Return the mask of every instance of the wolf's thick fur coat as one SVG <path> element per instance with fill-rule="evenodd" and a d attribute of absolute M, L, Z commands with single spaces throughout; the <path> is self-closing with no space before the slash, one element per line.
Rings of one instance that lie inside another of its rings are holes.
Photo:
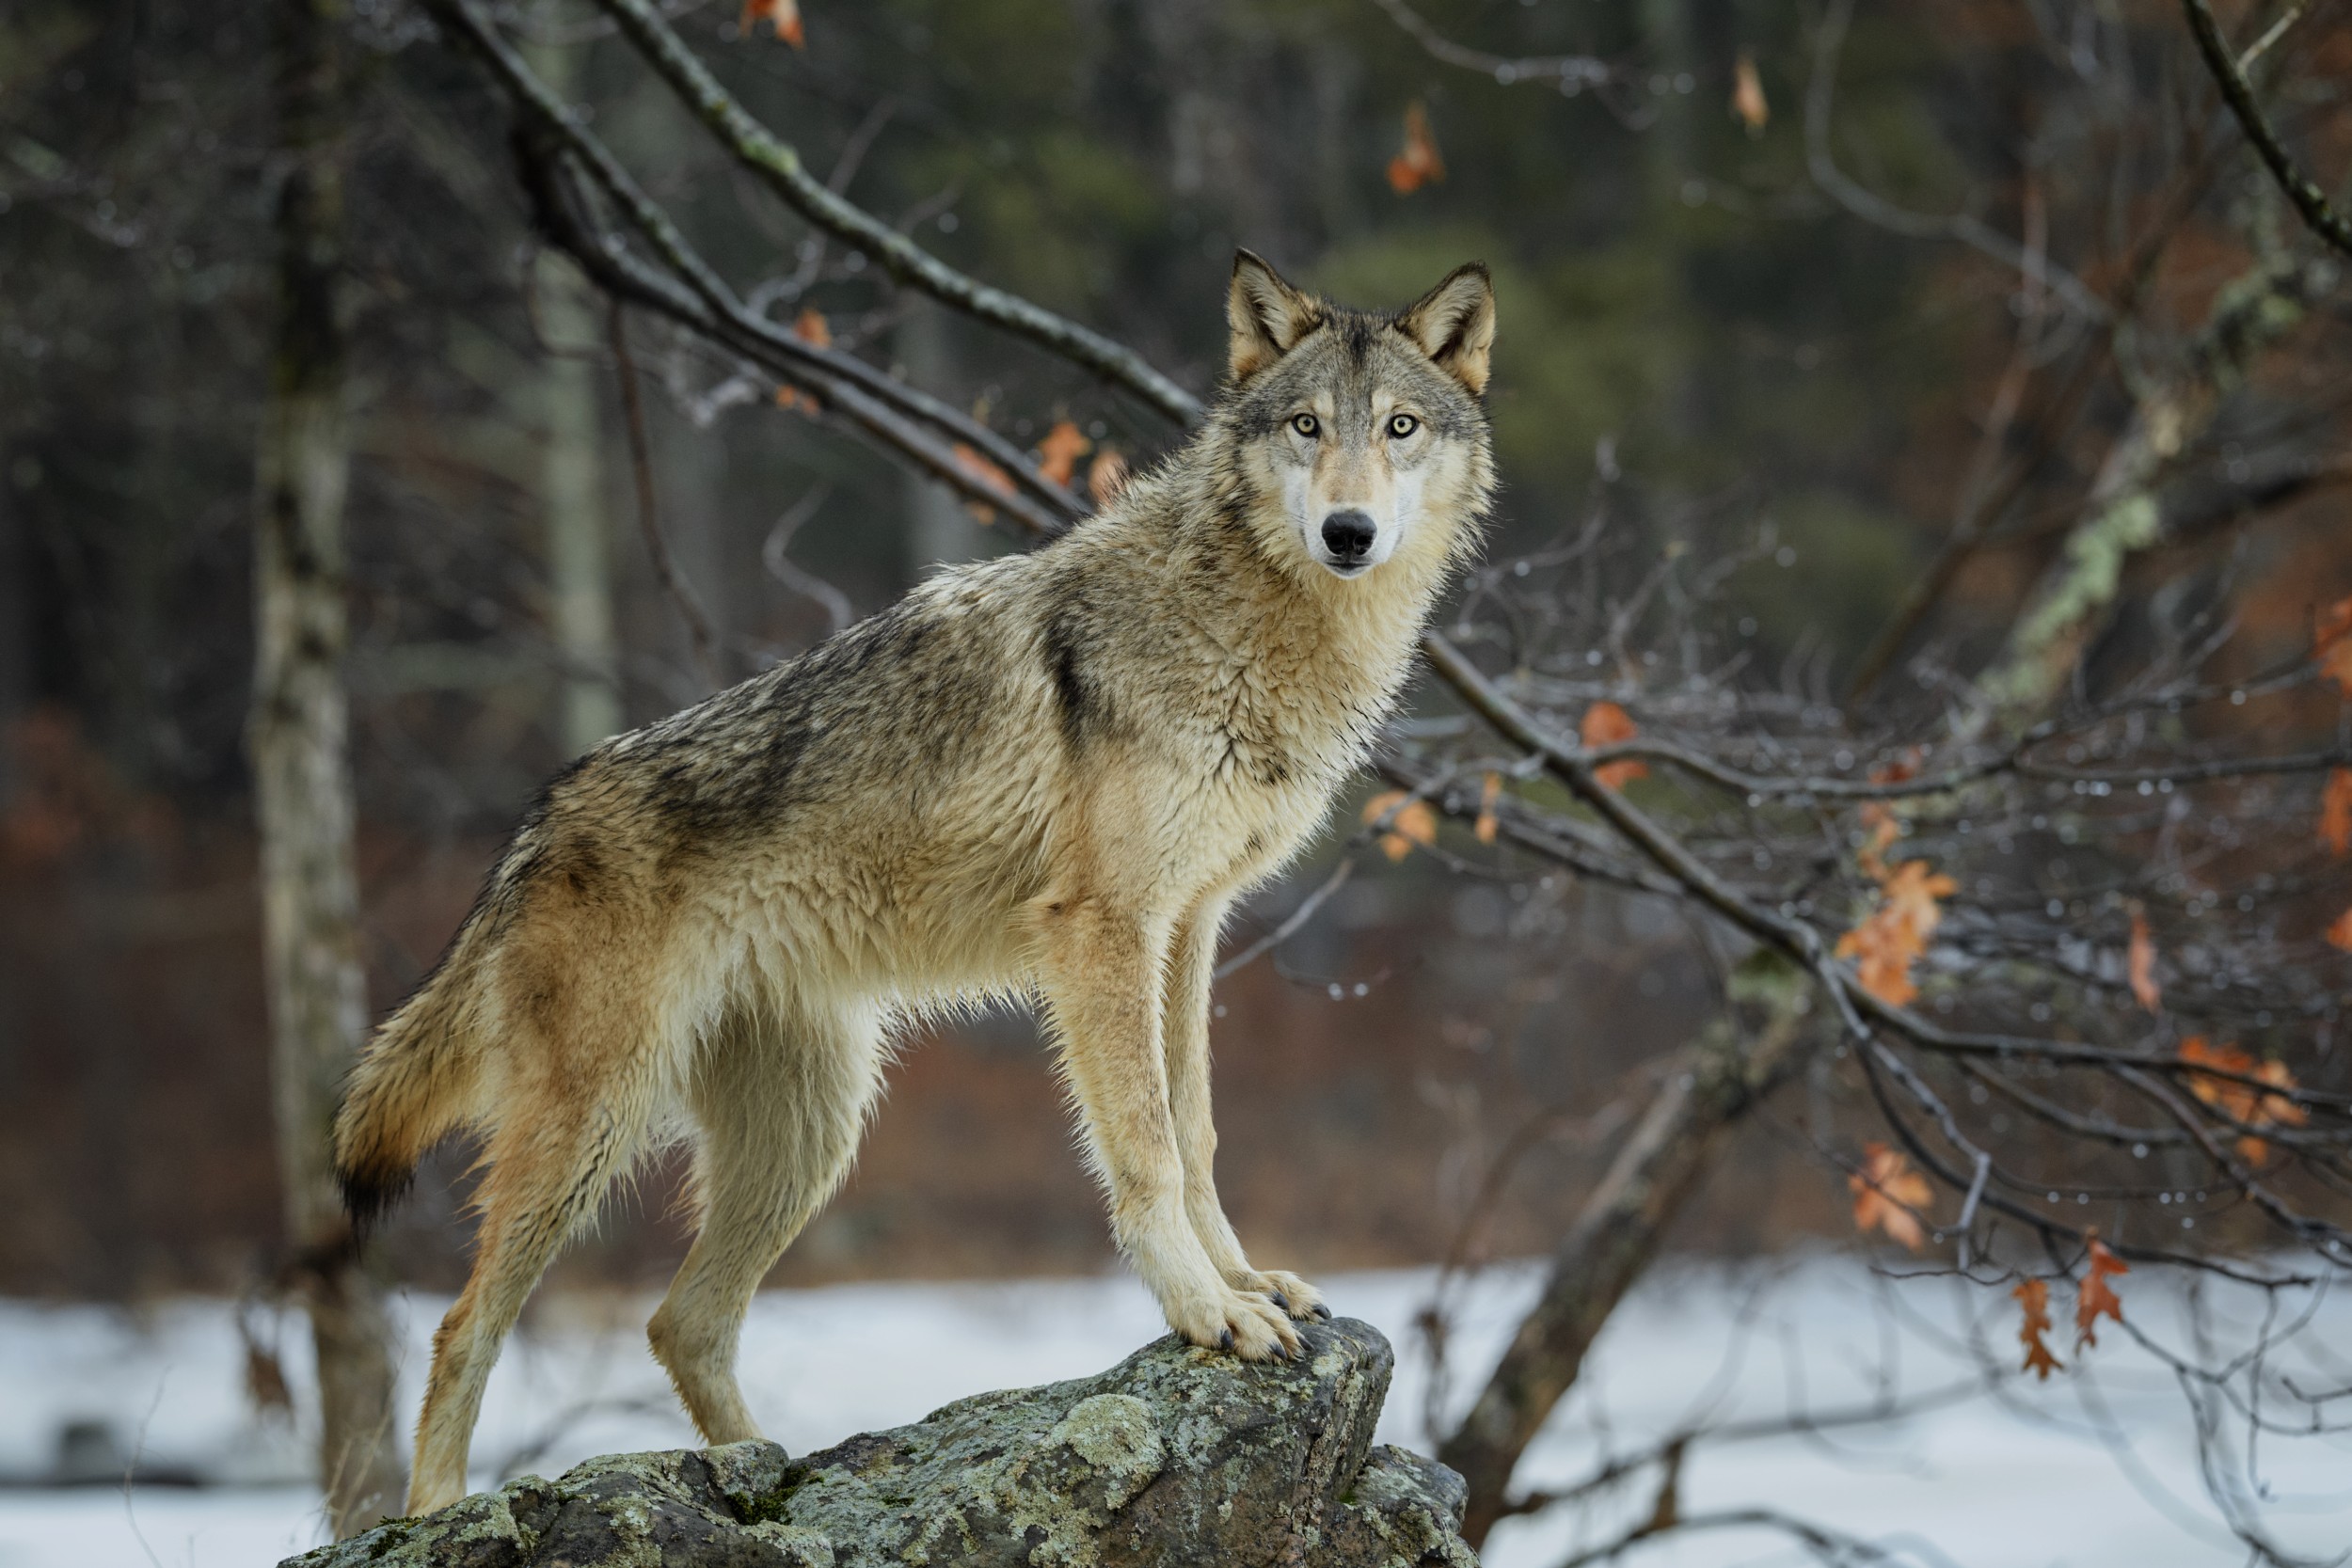
<path fill-rule="evenodd" d="M 972 997 L 1032 994 L 1041 1001 L 1121 1246 L 1182 1335 L 1254 1358 L 1298 1352 L 1290 1318 L 1324 1310 L 1311 1286 L 1248 1262 L 1214 1190 L 1207 1004 L 1219 928 L 1233 899 L 1280 868 L 1318 827 L 1406 682 L 1416 636 L 1444 582 L 1475 546 L 1493 481 L 1483 394 L 1495 312 L 1485 269 L 1465 266 L 1395 317 L 1344 310 L 1299 293 L 1244 252 L 1229 297 L 1231 378 L 1196 437 L 1062 539 L 1031 553 L 942 572 L 893 608 L 694 707 L 599 746 L 551 784 L 525 818 L 435 974 L 383 1023 L 355 1072 L 335 1132 L 338 1170 L 363 1220 L 398 1194 L 429 1147 L 467 1126 L 486 1141 L 472 1275 L 437 1332 L 408 1505 L 422 1512 L 461 1497 L 483 1383 L 527 1295 L 559 1247 L 652 1140 L 681 1125 L 692 1141 L 697 1238 L 647 1331 L 689 1413 L 713 1444 L 758 1434 L 733 1373 L 738 1331 L 755 1288 L 844 1176 L 873 1102 L 897 1020 Z"/>

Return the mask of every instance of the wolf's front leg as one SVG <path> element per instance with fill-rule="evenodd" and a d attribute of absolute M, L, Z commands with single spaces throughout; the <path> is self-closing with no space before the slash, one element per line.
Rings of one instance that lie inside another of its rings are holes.
<path fill-rule="evenodd" d="M 1228 905 L 1220 898 L 1209 901 L 1177 925 L 1168 964 L 1164 1013 L 1165 1057 L 1170 1108 L 1184 1172 L 1185 1209 L 1194 1230 L 1222 1276 L 1239 1291 L 1265 1295 L 1294 1318 L 1330 1317 L 1318 1291 L 1293 1273 L 1252 1269 L 1223 1209 L 1215 1185 L 1214 1164 L 1217 1140 L 1213 1116 L 1208 1030 L 1217 937 Z"/>
<path fill-rule="evenodd" d="M 1049 901 L 1040 910 L 1041 978 L 1071 1082 L 1108 1192 L 1115 1236 L 1178 1333 L 1199 1346 L 1230 1348 L 1248 1360 L 1297 1355 L 1301 1346 L 1294 1327 L 1266 1296 L 1235 1288 L 1212 1259 L 1186 1213 L 1184 1161 L 1178 1146 L 1162 1049 L 1160 976 L 1168 933 L 1137 914 L 1083 896 Z"/>

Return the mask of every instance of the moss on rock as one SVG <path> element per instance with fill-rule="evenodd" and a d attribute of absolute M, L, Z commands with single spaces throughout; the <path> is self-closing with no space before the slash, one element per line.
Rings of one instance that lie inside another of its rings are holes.
<path fill-rule="evenodd" d="M 596 1458 L 550 1481 L 529 1476 L 422 1518 L 399 1520 L 291 1560 L 283 1568 L 1174 1568 L 1178 1565 L 1328 1564 L 1333 1568 L 1476 1568 L 1457 1531 L 1464 1494 L 1460 1479 L 1430 1459 L 1371 1442 L 1394 1362 L 1388 1342 L 1367 1324 L 1342 1320 L 1302 1327 L 1308 1352 L 1298 1362 L 1254 1366 L 1164 1338 L 1098 1377 L 961 1400 L 908 1427 L 858 1436 L 796 1461 L 768 1442 Z"/>

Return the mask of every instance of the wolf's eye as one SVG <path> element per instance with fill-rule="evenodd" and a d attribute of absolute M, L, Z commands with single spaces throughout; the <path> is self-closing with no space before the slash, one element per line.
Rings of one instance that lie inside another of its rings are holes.
<path fill-rule="evenodd" d="M 1420 420 L 1410 414 L 1399 413 L 1391 416 L 1388 422 L 1387 431 L 1391 437 L 1400 439 L 1409 436 L 1419 428 Z"/>
<path fill-rule="evenodd" d="M 1300 436 L 1311 439 L 1315 438 L 1319 432 L 1319 421 L 1313 414 L 1302 412 L 1295 416 L 1290 422 L 1292 427 Z"/>

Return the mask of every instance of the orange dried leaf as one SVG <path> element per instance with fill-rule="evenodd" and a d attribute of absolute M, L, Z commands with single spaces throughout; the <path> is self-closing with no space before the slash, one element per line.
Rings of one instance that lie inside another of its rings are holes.
<path fill-rule="evenodd" d="M 822 404 L 813 393 L 787 385 L 779 386 L 774 395 L 775 406 L 786 411 L 798 410 L 813 418 L 822 411 Z"/>
<path fill-rule="evenodd" d="M 834 341 L 827 318 L 814 307 L 804 307 L 798 312 L 791 328 L 792 335 L 814 347 L 821 349 L 830 348 Z"/>
<path fill-rule="evenodd" d="M 2322 795 L 2318 834 L 2336 857 L 2343 857 L 2352 847 L 2352 768 L 2337 768 L 2331 770 Z"/>
<path fill-rule="evenodd" d="M 1483 783 L 1480 807 L 1474 828 L 1475 838 L 1483 845 L 1491 845 L 1497 840 L 1498 825 L 1495 809 L 1501 791 L 1502 781 L 1500 775 L 1490 771 L 1486 774 Z"/>
<path fill-rule="evenodd" d="M 2255 1085 L 2204 1073 L 2190 1073 L 2185 1080 L 2193 1094 L 2233 1120 L 2250 1128 L 2303 1125 L 2309 1117 L 2305 1109 L 2286 1093 L 2267 1092 Z M 2201 1036 L 2184 1039 L 2177 1053 L 2182 1060 L 2250 1078 L 2276 1090 L 2293 1091 L 2296 1081 L 2282 1062 L 2260 1062 L 2234 1044 L 2213 1047 Z M 2267 1141 L 2249 1132 L 2237 1138 L 2238 1153 L 2250 1164 L 2260 1164 L 2268 1157 Z"/>
<path fill-rule="evenodd" d="M 2089 1251 L 2084 1276 L 2078 1287 L 2076 1310 L 2077 1352 L 2096 1345 L 2094 1324 L 2102 1314 L 2121 1324 L 2122 1316 L 2120 1298 L 2107 1281 L 2112 1277 L 2129 1273 L 2129 1267 L 2101 1242 L 2094 1231 L 2088 1234 Z"/>
<path fill-rule="evenodd" d="M 1939 901 L 1958 889 L 1950 876 L 1931 873 L 1924 861 L 1908 861 L 1882 874 L 1882 897 L 1879 906 L 1839 940 L 1835 954 L 1857 960 L 1857 983 L 1868 993 L 1890 1006 L 1903 1006 L 1915 998 L 1918 991 L 1911 977 L 1912 965 L 1927 951 L 1928 940 L 1942 920 Z"/>
<path fill-rule="evenodd" d="M 1580 722 L 1580 738 L 1584 748 L 1593 749 L 1637 737 L 1640 731 L 1623 706 L 1604 699 L 1589 705 Z M 1622 789 L 1626 783 L 1647 775 L 1646 764 L 1629 759 L 1602 764 L 1595 769 L 1596 779 L 1606 788 Z"/>
<path fill-rule="evenodd" d="M 1445 177 L 1445 166 L 1430 127 L 1423 103 L 1417 100 L 1407 105 L 1405 115 L 1405 141 L 1403 149 L 1388 163 L 1387 177 L 1393 190 L 1401 196 L 1412 193 L 1425 183 L 1441 182 Z"/>
<path fill-rule="evenodd" d="M 2144 1009 L 2153 1014 L 2160 1012 L 2161 990 L 2154 974 L 2156 953 L 2144 914 L 2137 911 L 2133 911 L 2127 966 L 2130 989 Z"/>
<path fill-rule="evenodd" d="M 2328 606 L 2319 615 L 2314 632 L 2312 656 L 2323 675 L 2334 681 L 2344 694 L 2352 697 L 2352 595 Z"/>
<path fill-rule="evenodd" d="M 1761 135 L 1770 119 L 1770 111 L 1752 53 L 1743 50 L 1738 57 L 1735 67 L 1734 89 L 1731 104 L 1732 113 L 1742 122 L 1751 138 Z"/>
<path fill-rule="evenodd" d="M 1368 824 L 1380 823 L 1384 817 L 1390 819 L 1379 839 L 1380 849 L 1392 861 L 1401 861 L 1417 845 L 1426 847 L 1435 844 L 1437 822 L 1435 811 L 1426 800 L 1411 798 L 1406 791 L 1396 790 L 1375 796 L 1363 808 L 1362 820 Z"/>
<path fill-rule="evenodd" d="M 2019 1338 L 2026 1353 L 2020 1370 L 2035 1372 L 2040 1380 L 2046 1381 L 2052 1371 L 2062 1370 L 2063 1367 L 2049 1347 L 2045 1338 L 2053 1326 L 2048 1308 L 2048 1286 L 2044 1280 L 2029 1278 L 2021 1282 L 2012 1292 L 2012 1297 L 2020 1303 L 2022 1318 Z"/>
<path fill-rule="evenodd" d="M 1875 1228 L 1914 1251 L 1919 1250 L 1927 1240 L 1918 1213 L 1932 1202 L 1932 1189 L 1925 1179 L 1908 1167 L 1907 1156 L 1884 1144 L 1873 1142 L 1865 1146 L 1863 1169 L 1849 1176 L 1849 1185 L 1854 1196 L 1853 1217 L 1857 1230 L 1867 1233 Z"/>
<path fill-rule="evenodd" d="M 1102 447 L 1088 469 L 1087 483 L 1089 495 L 1098 508 L 1106 506 L 1124 490 L 1131 477 L 1130 467 L 1124 456 L 1113 447 Z"/>
<path fill-rule="evenodd" d="M 2332 945 L 2344 951 L 2352 952 L 2352 909 L 2348 909 L 2328 927 L 2324 933 L 2325 939 Z"/>
<path fill-rule="evenodd" d="M 771 24 L 775 37 L 796 50 L 805 48 L 805 36 L 797 0 L 745 0 L 739 22 L 739 29 L 743 38 L 751 37 L 757 23 L 764 20 Z"/>
<path fill-rule="evenodd" d="M 1070 420 L 1056 421 L 1039 444 L 1040 470 L 1051 483 L 1067 487 L 1073 482 L 1075 460 L 1092 449 L 1092 443 Z"/>

